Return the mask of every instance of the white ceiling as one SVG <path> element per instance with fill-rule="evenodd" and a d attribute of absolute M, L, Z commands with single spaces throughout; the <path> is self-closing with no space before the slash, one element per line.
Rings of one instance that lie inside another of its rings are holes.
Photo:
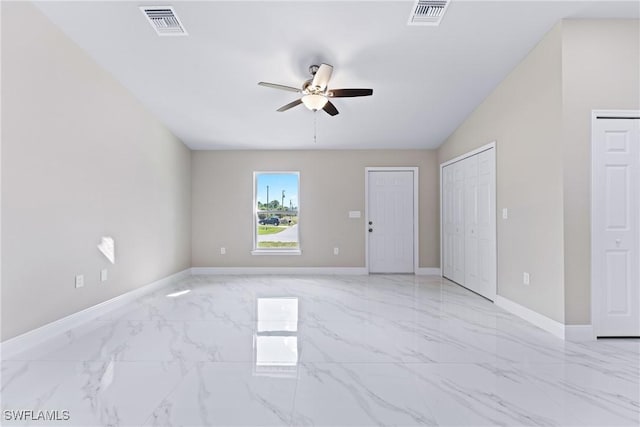
<path fill-rule="evenodd" d="M 439 28 L 406 25 L 414 1 L 279 1 L 41 2 L 36 5 L 70 37 L 129 90 L 178 137 L 192 149 L 330 149 L 435 148 L 442 143 L 559 19 L 566 18 L 640 18 L 639 1 L 453 1 Z M 323 112 L 314 113 L 301 106 L 279 114 L 275 109 L 295 99 L 297 94 L 258 86 L 260 80 L 299 87 L 308 77 L 308 65 L 323 62 L 335 66 L 330 88 L 374 88 L 373 97 L 334 99 L 340 114 L 332 118 Z M 158 37 L 138 7 L 142 5 L 173 5 L 189 34 L 185 37 Z M 317 142 L 314 142 L 314 115 L 317 120 Z"/>

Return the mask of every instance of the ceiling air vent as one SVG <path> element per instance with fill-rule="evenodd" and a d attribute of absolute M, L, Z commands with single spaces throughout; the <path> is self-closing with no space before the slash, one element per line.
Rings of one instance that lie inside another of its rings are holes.
<path fill-rule="evenodd" d="M 449 3 L 449 0 L 417 0 L 412 10 L 408 24 L 411 25 L 439 25 L 440 22 L 445 13 Z"/>
<path fill-rule="evenodd" d="M 157 6 L 151 7 L 147 6 L 145 7 L 140 7 L 141 11 L 144 13 L 152 27 L 153 27 L 159 36 L 175 35 L 188 35 L 172 6 Z"/>

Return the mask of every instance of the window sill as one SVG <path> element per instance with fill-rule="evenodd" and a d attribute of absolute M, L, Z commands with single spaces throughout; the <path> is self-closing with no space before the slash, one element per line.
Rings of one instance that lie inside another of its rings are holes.
<path fill-rule="evenodd" d="M 253 255 L 301 255 L 301 250 L 297 248 L 295 249 L 255 249 L 251 251 L 252 256 Z"/>

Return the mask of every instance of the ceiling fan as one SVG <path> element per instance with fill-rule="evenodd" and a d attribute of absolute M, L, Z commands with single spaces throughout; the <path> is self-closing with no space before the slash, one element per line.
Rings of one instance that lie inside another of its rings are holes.
<path fill-rule="evenodd" d="M 301 89 L 289 86 L 265 82 L 259 82 L 258 85 L 302 94 L 301 98 L 283 106 L 276 111 L 281 112 L 285 111 L 300 104 L 304 104 L 309 109 L 313 111 L 323 110 L 332 116 L 340 114 L 329 98 L 352 97 L 369 96 L 373 94 L 373 89 L 328 89 L 328 83 L 332 75 L 333 67 L 324 63 L 320 65 L 311 65 L 309 68 L 312 78 L 304 82 Z"/>

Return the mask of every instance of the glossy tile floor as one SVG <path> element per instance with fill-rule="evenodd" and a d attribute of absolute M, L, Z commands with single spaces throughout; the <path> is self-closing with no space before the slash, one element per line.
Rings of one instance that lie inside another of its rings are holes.
<path fill-rule="evenodd" d="M 147 297 L 129 306 L 71 332 L 67 336 L 2 363 L 2 405 L 4 425 L 149 426 L 271 425 L 368 426 L 378 425 L 521 426 L 640 426 L 639 384 L 640 340 L 604 340 L 582 344 L 566 343 L 501 310 L 488 301 L 456 285 L 436 277 L 370 275 L 349 277 L 310 277 L 196 276 Z M 6 410 L 69 411 L 69 421 L 19 423 L 6 420 Z"/>

